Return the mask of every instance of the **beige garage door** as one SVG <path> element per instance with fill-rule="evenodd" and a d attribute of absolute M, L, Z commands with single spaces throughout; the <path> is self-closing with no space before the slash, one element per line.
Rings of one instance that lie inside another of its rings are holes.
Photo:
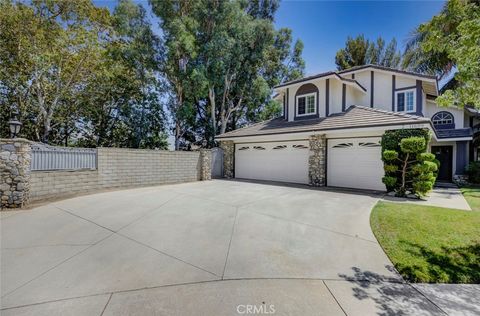
<path fill-rule="evenodd" d="M 377 190 L 385 191 L 385 186 L 381 180 L 384 174 L 383 167 L 383 163 L 381 159 L 381 153 L 380 138 L 377 137 L 373 138 L 355 138 L 333 139 L 328 139 L 327 168 L 327 186 Z"/>
<path fill-rule="evenodd" d="M 308 141 L 288 141 L 284 142 L 256 143 L 235 144 L 235 177 L 238 178 L 264 180 L 308 184 L 308 164 L 309 152 Z"/>

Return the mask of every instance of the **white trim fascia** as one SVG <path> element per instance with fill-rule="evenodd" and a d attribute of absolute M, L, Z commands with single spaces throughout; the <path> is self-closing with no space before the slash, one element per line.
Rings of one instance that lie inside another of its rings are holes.
<path fill-rule="evenodd" d="M 364 68 L 350 71 L 346 71 L 338 74 L 342 75 L 345 74 L 349 73 L 348 74 L 371 70 L 386 74 L 401 76 L 407 77 L 411 79 L 416 79 L 433 83 L 436 83 L 437 81 L 436 79 L 423 77 L 410 74 L 406 74 L 394 71 L 389 71 L 372 67 L 368 67 Z"/>
<path fill-rule="evenodd" d="M 287 86 L 285 86 L 278 88 L 274 88 L 273 91 L 279 93 L 282 91 L 284 91 L 288 88 L 289 89 L 293 89 L 298 88 L 307 83 L 311 83 L 318 87 L 319 89 L 319 87 L 316 82 L 319 81 L 327 79 L 337 78 L 338 79 L 335 75 L 336 74 L 331 74 L 329 75 L 328 75 L 316 78 L 312 78 L 312 79 L 299 82 L 291 84 Z"/>
<path fill-rule="evenodd" d="M 430 130 L 435 140 L 436 140 L 436 136 L 430 124 L 431 123 L 419 123 L 415 124 L 408 124 L 392 125 L 372 127 L 367 127 L 336 129 L 322 130 L 318 131 L 292 132 L 264 135 L 257 135 L 222 138 L 216 140 L 219 141 L 233 141 L 236 143 L 247 143 L 259 141 L 280 140 L 287 140 L 308 139 L 312 135 L 321 135 L 326 134 L 330 135 L 337 134 L 346 134 L 361 133 L 380 132 L 377 136 L 381 136 L 385 130 L 400 129 L 425 128 Z"/>
<path fill-rule="evenodd" d="M 444 138 L 436 139 L 437 142 L 442 142 L 459 141 L 468 141 L 473 139 L 473 137 L 462 137 L 460 138 Z"/>
<path fill-rule="evenodd" d="M 347 84 L 345 85 L 351 86 L 365 94 L 367 93 L 367 90 L 363 90 L 359 85 L 359 83 L 355 81 L 355 82 L 350 81 L 348 80 L 344 80 L 347 78 L 344 78 L 339 74 L 331 76 L 335 79 L 336 79 L 342 83 Z"/>

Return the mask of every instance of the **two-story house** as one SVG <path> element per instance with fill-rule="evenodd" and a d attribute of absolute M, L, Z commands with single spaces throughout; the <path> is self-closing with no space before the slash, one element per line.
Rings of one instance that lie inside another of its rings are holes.
<path fill-rule="evenodd" d="M 323 186 L 386 190 L 381 180 L 384 175 L 380 143 L 381 137 L 386 130 L 397 129 L 424 128 L 431 130 L 432 138 L 429 148 L 441 162 L 438 181 L 451 181 L 454 175 L 463 173 L 471 155 L 472 127 L 476 113 L 468 109 L 436 106 L 435 99 L 440 94 L 436 77 L 373 65 L 365 65 L 342 71 L 322 73 L 275 86 L 276 99 L 283 103 L 283 116 L 219 135 L 217 139 L 224 150 L 224 175 L 230 177 L 300 183 Z"/>

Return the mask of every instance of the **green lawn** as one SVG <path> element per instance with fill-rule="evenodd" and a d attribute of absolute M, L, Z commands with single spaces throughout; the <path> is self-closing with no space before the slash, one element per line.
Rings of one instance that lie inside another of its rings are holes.
<path fill-rule="evenodd" d="M 384 202 L 380 201 L 373 210 L 371 217 L 371 226 L 375 235 L 388 256 L 405 279 L 412 282 L 469 283 L 480 283 L 480 212 L 474 211 L 466 211 L 419 205 Z M 472 208 L 478 209 L 480 196 L 470 196 L 469 200 L 476 199 Z"/>
<path fill-rule="evenodd" d="M 465 198 L 472 209 L 472 210 L 476 211 L 480 211 L 480 187 L 475 187 L 471 186 L 473 187 L 465 187 L 461 188 L 461 190 Z"/>

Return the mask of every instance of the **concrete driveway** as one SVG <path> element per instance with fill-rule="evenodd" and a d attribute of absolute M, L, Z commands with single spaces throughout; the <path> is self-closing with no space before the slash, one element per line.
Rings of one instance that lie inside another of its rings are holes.
<path fill-rule="evenodd" d="M 402 282 L 370 230 L 369 213 L 379 197 L 363 194 L 245 182 L 216 180 L 205 182 L 188 183 L 102 193 L 55 202 L 31 210 L 1 213 L 1 315 L 233 315 L 254 314 L 297 315 L 358 315 L 402 313 L 421 315 L 436 315 L 440 310 L 413 287 Z"/>

